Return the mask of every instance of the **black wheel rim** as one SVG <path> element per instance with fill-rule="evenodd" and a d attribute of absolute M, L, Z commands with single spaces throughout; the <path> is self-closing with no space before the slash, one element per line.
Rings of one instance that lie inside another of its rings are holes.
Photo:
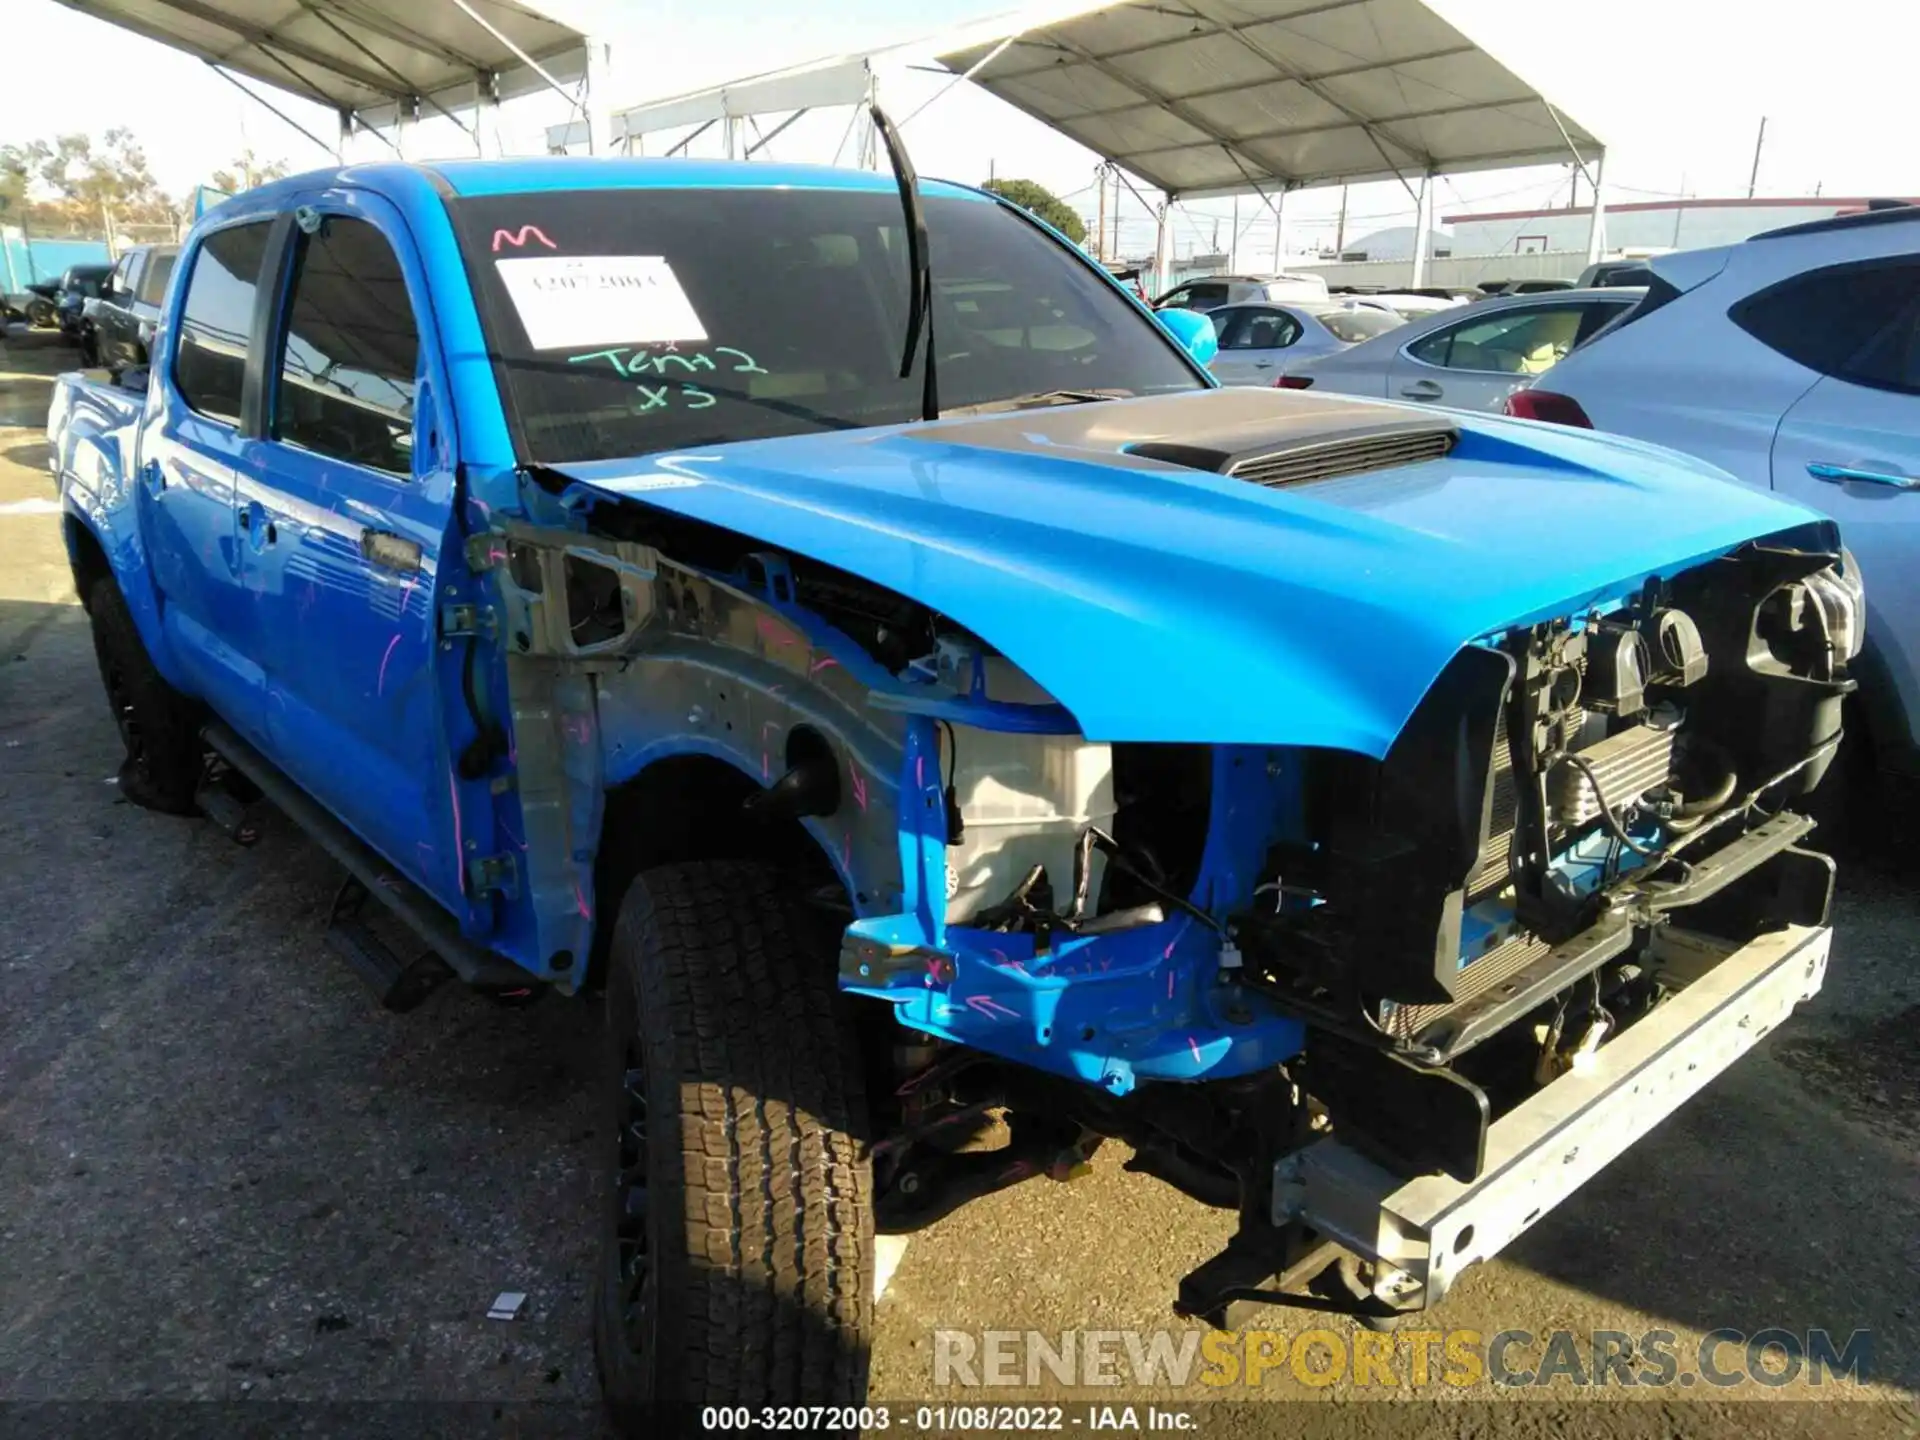
<path fill-rule="evenodd" d="M 647 1172 L 648 1110 L 644 1070 L 637 1040 L 628 1045 L 623 1055 L 617 1111 L 616 1162 L 613 1178 L 612 1212 L 614 1228 L 614 1290 L 621 1326 L 629 1349 L 638 1354 L 647 1348 L 653 1272 L 649 1232 L 651 1214 Z"/>
<path fill-rule="evenodd" d="M 137 768 L 143 763 L 145 756 L 144 734 L 121 666 L 111 659 L 105 667 L 105 681 L 111 707 L 128 758 Z"/>

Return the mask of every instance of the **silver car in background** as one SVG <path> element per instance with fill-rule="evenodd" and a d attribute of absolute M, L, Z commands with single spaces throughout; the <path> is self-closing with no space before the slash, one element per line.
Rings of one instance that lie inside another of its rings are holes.
<path fill-rule="evenodd" d="M 1643 297 L 1644 289 L 1621 287 L 1495 297 L 1414 320 L 1378 337 L 1319 356 L 1285 359 L 1273 383 L 1282 388 L 1312 389 L 1470 409 L 1499 410 L 1508 394 L 1534 382 L 1576 346 L 1625 313 Z"/>
<path fill-rule="evenodd" d="M 1208 312 L 1221 346 L 1209 369 L 1223 384 L 1272 386 L 1284 363 L 1311 357 L 1328 355 L 1400 328 L 1405 322 L 1397 313 L 1346 302 L 1331 301 L 1282 304 L 1263 303 L 1227 305 Z"/>

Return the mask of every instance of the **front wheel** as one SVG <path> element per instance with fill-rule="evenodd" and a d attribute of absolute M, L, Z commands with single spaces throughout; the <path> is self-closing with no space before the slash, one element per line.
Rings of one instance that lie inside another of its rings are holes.
<path fill-rule="evenodd" d="M 870 1168 L 861 1148 L 865 1116 L 859 1049 L 846 998 L 837 989 L 834 949 L 812 935 L 818 926 L 769 867 L 734 861 L 667 866 L 640 874 L 625 896 L 614 928 L 606 986 L 606 1120 L 602 1250 L 594 1295 L 594 1338 L 604 1394 L 623 1431 L 639 1436 L 693 1432 L 700 1406 L 859 1405 L 865 1396 L 872 1297 L 873 1251 Z"/>

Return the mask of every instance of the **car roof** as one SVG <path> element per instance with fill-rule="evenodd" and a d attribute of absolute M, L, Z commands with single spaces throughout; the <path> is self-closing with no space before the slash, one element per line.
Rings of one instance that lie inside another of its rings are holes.
<path fill-rule="evenodd" d="M 1765 240 L 1920 221 L 1920 205 L 1905 203 L 1778 228 L 1752 236 L 1751 240 Z"/>
<path fill-rule="evenodd" d="M 898 195 L 897 183 L 891 173 L 822 166 L 753 161 L 713 161 L 682 158 L 542 156 L 487 160 L 454 160 L 429 163 L 378 162 L 307 171 L 238 194 L 218 208 L 241 201 L 245 210 L 268 208 L 284 197 L 339 186 L 361 186 L 378 191 L 400 175 L 424 176 L 445 196 L 456 198 L 585 190 L 672 189 L 798 189 L 851 191 Z M 923 195 L 991 201 L 991 195 L 969 186 L 922 176 Z"/>

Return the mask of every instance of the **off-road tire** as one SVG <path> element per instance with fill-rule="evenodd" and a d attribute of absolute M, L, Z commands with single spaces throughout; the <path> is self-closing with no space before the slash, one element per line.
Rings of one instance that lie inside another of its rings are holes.
<path fill-rule="evenodd" d="M 166 682 L 154 667 L 116 582 L 109 576 L 94 581 L 86 597 L 95 651 L 104 687 L 127 756 L 118 774 L 121 793 L 131 802 L 166 814 L 189 815 L 197 813 L 195 798 L 205 762 L 196 707 Z"/>
<path fill-rule="evenodd" d="M 595 1347 L 605 1400 L 623 1432 L 653 1436 L 695 1432 L 702 1406 L 861 1405 L 866 1392 L 873 1267 L 871 1175 L 863 1150 L 865 1107 L 858 1045 L 847 999 L 838 992 L 833 942 L 770 866 L 728 861 L 667 866 L 640 873 L 624 896 L 614 928 L 605 994 L 606 1033 L 601 1245 L 593 1303 Z M 635 1228 L 648 1248 L 639 1320 L 631 1319 L 626 1271 Z M 644 1161 L 644 1202 L 631 1206 L 624 1183 L 637 1157 Z M 630 1208 L 645 1211 L 623 1247 L 620 1224 Z M 636 1132 L 629 1080 L 644 1099 Z"/>

